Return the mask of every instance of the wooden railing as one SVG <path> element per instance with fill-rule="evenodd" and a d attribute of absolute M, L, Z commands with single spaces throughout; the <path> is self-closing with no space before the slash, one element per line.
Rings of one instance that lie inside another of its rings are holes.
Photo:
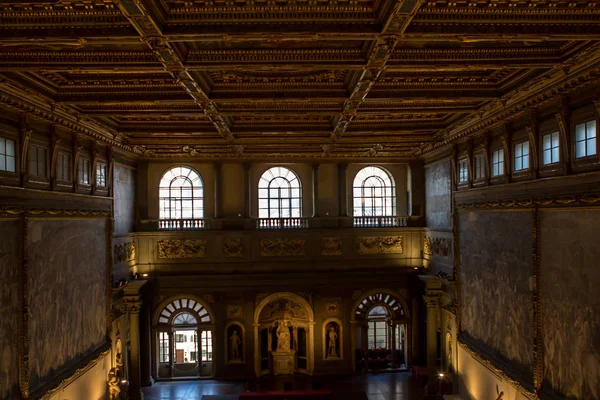
<path fill-rule="evenodd" d="M 407 227 L 407 217 L 378 216 L 374 217 L 354 217 L 354 221 L 353 226 L 358 228 L 367 227 Z"/>
<path fill-rule="evenodd" d="M 300 228 L 308 228 L 308 218 L 260 218 L 256 220 L 256 229 L 284 229 L 291 228 L 289 229 Z"/>
<path fill-rule="evenodd" d="M 206 228 L 206 224 L 204 219 L 163 219 L 158 221 L 158 229 L 161 230 L 177 231 L 178 230 L 201 230 Z"/>

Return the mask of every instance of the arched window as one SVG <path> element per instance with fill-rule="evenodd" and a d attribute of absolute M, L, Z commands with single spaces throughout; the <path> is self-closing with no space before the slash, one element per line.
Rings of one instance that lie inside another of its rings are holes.
<path fill-rule="evenodd" d="M 273 167 L 266 171 L 261 177 L 259 183 L 258 197 L 259 201 L 259 218 L 297 218 L 301 217 L 301 184 L 296 174 L 290 169 L 283 167 Z"/>
<path fill-rule="evenodd" d="M 368 166 L 359 171 L 355 177 L 353 184 L 353 216 L 358 217 L 385 216 L 395 216 L 396 212 L 396 204 L 395 185 L 392 177 L 387 171 L 380 167 L 374 166 Z"/>
<path fill-rule="evenodd" d="M 204 217 L 204 210 L 203 197 L 204 193 L 203 182 L 199 174 L 194 170 L 188 167 L 176 167 L 167 171 L 161 178 L 159 190 L 159 206 L 160 208 L 159 219 L 198 219 Z"/>

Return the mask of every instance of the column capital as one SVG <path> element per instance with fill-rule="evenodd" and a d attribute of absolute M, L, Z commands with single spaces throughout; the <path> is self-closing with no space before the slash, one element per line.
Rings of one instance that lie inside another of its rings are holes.
<path fill-rule="evenodd" d="M 439 304 L 440 297 L 438 296 L 434 296 L 426 295 L 424 296 L 423 297 L 424 301 L 427 308 L 436 308 Z"/>
<path fill-rule="evenodd" d="M 124 305 L 129 313 L 139 314 L 140 311 L 142 306 L 142 301 L 138 299 L 129 299 L 125 298 L 124 301 Z"/>

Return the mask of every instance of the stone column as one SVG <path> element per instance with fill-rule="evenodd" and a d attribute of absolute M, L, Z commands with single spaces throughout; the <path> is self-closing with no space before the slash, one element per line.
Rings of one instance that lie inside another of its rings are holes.
<path fill-rule="evenodd" d="M 143 397 L 141 390 L 140 352 L 140 332 L 139 315 L 141 307 L 141 302 L 137 301 L 128 303 L 130 337 L 129 384 L 129 400 L 141 400 Z"/>
<path fill-rule="evenodd" d="M 244 211 L 243 215 L 245 219 L 250 217 L 250 171 L 251 163 L 243 163 L 244 175 Z"/>
<path fill-rule="evenodd" d="M 338 215 L 341 217 L 348 217 L 347 208 L 347 187 L 346 183 L 347 177 L 347 164 L 341 162 L 338 166 Z"/>
<path fill-rule="evenodd" d="M 425 295 L 424 299 L 426 307 L 427 329 L 427 359 L 428 381 L 428 387 L 435 388 L 435 384 L 438 374 L 436 362 L 437 358 L 437 339 L 436 318 L 436 314 L 438 310 L 439 301 L 439 297 L 435 296 L 429 296 Z"/>
<path fill-rule="evenodd" d="M 392 323 L 391 328 L 392 343 L 391 350 L 392 368 L 396 368 L 397 364 L 396 355 L 396 332 L 397 326 L 393 324 Z"/>
<path fill-rule="evenodd" d="M 314 218 L 319 217 L 318 203 L 319 199 L 318 180 L 318 171 L 321 164 L 312 164 L 312 186 L 313 190 L 312 193 L 312 200 L 313 210 L 312 217 Z"/>
<path fill-rule="evenodd" d="M 172 331 L 168 333 L 169 341 L 169 375 L 171 378 L 174 377 L 175 355 L 175 339 L 174 332 Z"/>
<path fill-rule="evenodd" d="M 315 322 L 310 322 L 308 323 L 309 335 L 309 341 L 307 359 L 308 357 L 308 363 L 307 370 L 309 375 L 313 375 L 312 374 L 314 370 L 315 345 L 314 341 L 315 333 Z"/>
<path fill-rule="evenodd" d="M 219 162 L 213 162 L 214 176 L 214 218 L 222 218 L 222 174 L 222 164 Z"/>
<path fill-rule="evenodd" d="M 141 345 L 143 350 L 141 355 L 142 363 L 141 372 L 142 378 L 141 382 L 142 386 L 151 386 L 154 382 L 152 376 L 152 345 L 151 334 L 152 336 L 150 308 L 149 307 L 145 307 L 143 312 L 141 336 Z"/>

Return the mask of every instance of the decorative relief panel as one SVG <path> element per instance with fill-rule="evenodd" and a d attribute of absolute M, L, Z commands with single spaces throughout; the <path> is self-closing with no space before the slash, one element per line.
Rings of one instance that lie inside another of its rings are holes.
<path fill-rule="evenodd" d="M 331 315 L 338 315 L 340 314 L 340 310 L 339 301 L 330 301 L 332 302 L 327 302 L 325 305 L 325 310 L 326 314 Z"/>
<path fill-rule="evenodd" d="M 243 318 L 242 317 L 242 313 L 243 309 L 242 305 L 227 305 L 226 310 L 228 320 L 229 319 Z"/>
<path fill-rule="evenodd" d="M 184 259 L 189 258 L 204 258 L 206 255 L 206 241 L 202 240 L 161 240 L 157 242 L 158 252 L 158 258 Z"/>
<path fill-rule="evenodd" d="M 114 245 L 114 263 L 122 263 L 131 261 L 135 261 L 136 253 L 136 247 L 134 242 L 129 242 L 117 245 Z"/>
<path fill-rule="evenodd" d="M 244 249 L 242 239 L 232 239 L 226 238 L 228 239 L 223 239 L 223 246 L 222 250 L 225 257 L 243 257 Z"/>
<path fill-rule="evenodd" d="M 305 240 L 301 239 L 261 239 L 259 243 L 260 256 L 304 256 L 304 248 Z"/>
<path fill-rule="evenodd" d="M 386 236 L 384 237 L 358 237 L 357 242 L 358 254 L 400 254 L 403 252 L 402 241 L 402 236 Z"/>
<path fill-rule="evenodd" d="M 453 243 L 452 239 L 447 238 L 433 237 L 428 237 L 427 235 L 424 239 L 424 255 L 429 256 L 435 256 L 447 258 L 451 256 Z"/>
<path fill-rule="evenodd" d="M 329 256 L 342 255 L 342 242 L 341 238 L 337 237 L 321 237 L 321 255 L 325 256 Z"/>

